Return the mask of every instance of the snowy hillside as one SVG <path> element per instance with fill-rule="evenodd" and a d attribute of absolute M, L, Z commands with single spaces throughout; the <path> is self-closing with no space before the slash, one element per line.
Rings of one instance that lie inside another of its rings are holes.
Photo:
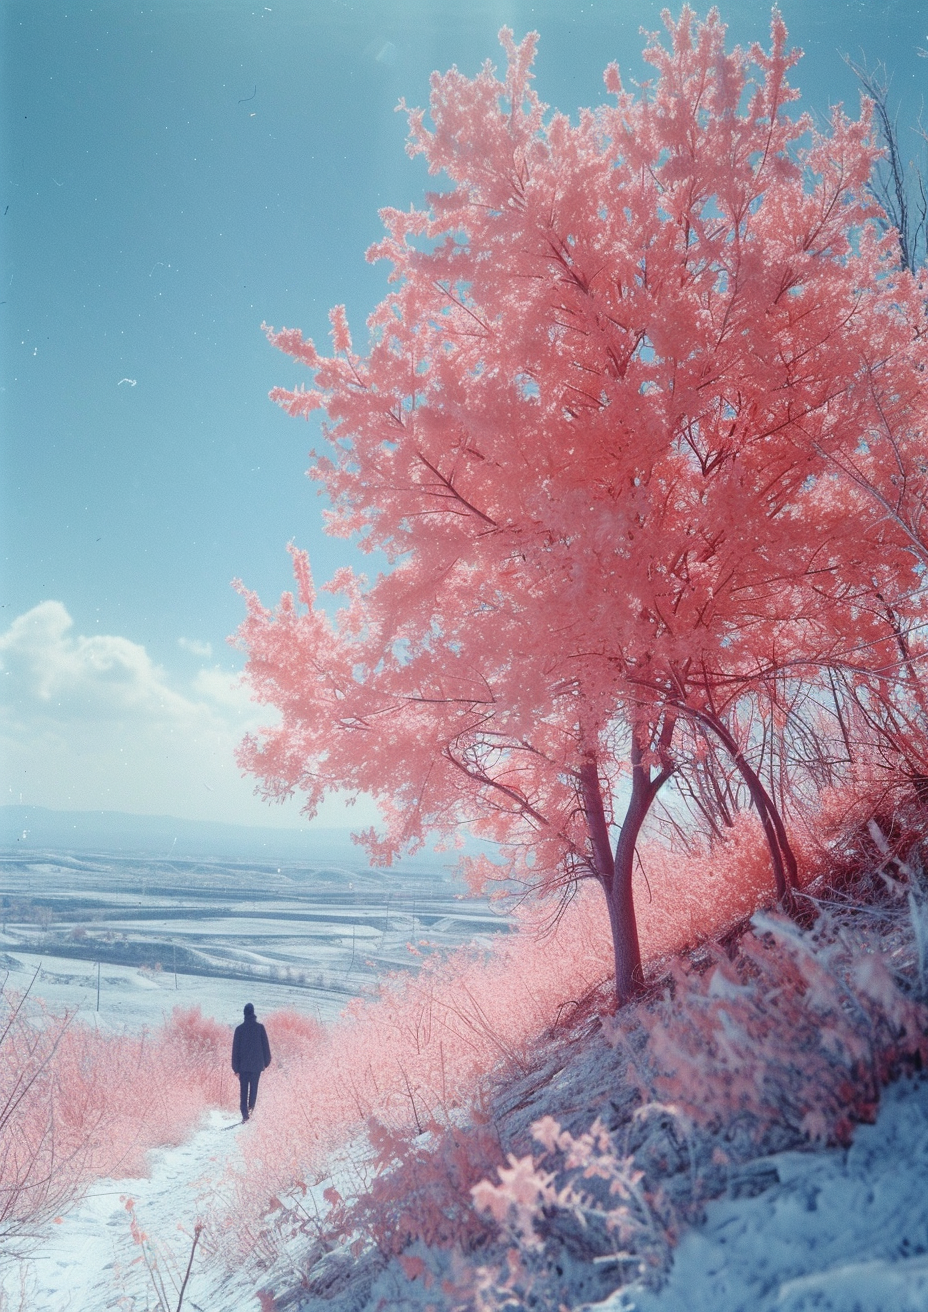
<path fill-rule="evenodd" d="M 284 870 L 249 900 L 245 869 L 144 867 L 145 885 L 120 893 L 126 867 L 87 864 L 56 892 L 56 869 L 44 869 L 46 923 L 26 918 L 25 896 L 11 914 L 5 944 L 23 982 L 31 939 L 83 919 L 90 939 L 104 948 L 109 924 L 127 926 L 129 946 L 166 934 L 174 908 L 205 960 L 229 963 L 223 944 L 241 939 L 267 963 L 328 943 L 344 979 L 367 933 L 365 978 L 408 960 L 381 993 L 357 997 L 348 1012 L 315 1025 L 325 990 L 307 989 L 289 975 L 250 977 L 257 1006 L 269 1025 L 276 1060 L 263 1081 L 255 1120 L 240 1125 L 228 1057 L 228 1019 L 236 1015 L 244 978 L 211 978 L 107 964 L 98 1014 L 90 976 L 63 958 L 36 981 L 53 1010 L 38 1004 L 4 1070 L 9 1089 L 44 1043 L 48 1061 L 34 1072 L 55 1107 L 56 1138 L 76 1113 L 91 1133 L 89 1155 L 60 1204 L 32 1228 L 5 1231 L 2 1283 L 5 1312 L 174 1311 L 195 1228 L 204 1224 L 183 1306 L 217 1312 L 265 1311 L 354 1312 L 603 1306 L 603 1312 L 734 1312 L 741 1308 L 877 1312 L 925 1307 L 928 1135 L 928 1015 L 923 1004 L 928 926 L 920 875 L 869 879 L 849 898 L 823 897 L 811 929 L 763 913 L 723 939 L 653 963 L 650 988 L 641 1002 L 614 1013 L 608 979 L 609 944 L 596 898 L 577 898 L 546 938 L 532 920 L 513 919 L 510 932 L 487 934 L 481 948 L 454 947 L 492 912 L 434 883 L 428 892 L 412 879 L 378 910 L 385 888 L 364 888 L 373 908 L 351 900 L 343 878 L 295 880 Z M 39 1161 L 49 1152 L 40 1096 L 23 1133 Z M 58 1029 L 53 1009 L 70 1000 L 86 1008 L 75 1027 Z M 121 1033 L 117 1021 L 156 1024 L 177 1003 L 182 1007 L 145 1038 Z M 444 950 L 420 958 L 424 924 Z M 104 1170 L 110 1142 L 128 1174 Z"/>
<path fill-rule="evenodd" d="M 603 1312 L 737 1312 L 756 1308 L 869 1312 L 923 1310 L 928 1272 L 928 1077 L 917 1072 L 928 1042 L 925 1010 L 911 996 L 925 963 L 915 935 L 924 913 L 896 903 L 822 917 L 812 935 L 760 917 L 754 932 L 722 953 L 696 954 L 636 1011 L 611 1021 L 592 996 L 567 1024 L 549 1030 L 484 1093 L 480 1116 L 458 1128 L 356 1143 L 333 1175 L 319 1177 L 309 1195 L 320 1208 L 318 1223 L 305 1224 L 306 1195 L 268 1216 L 260 1286 L 276 1294 L 276 1307 L 348 1312 L 381 1309 L 603 1308 Z M 881 1094 L 879 1081 L 912 1070 Z M 365 1177 L 358 1160 L 377 1164 Z"/>
<path fill-rule="evenodd" d="M 756 1197 L 736 1197 L 709 1204 L 705 1223 L 684 1236 L 675 1253 L 666 1285 L 657 1293 L 629 1289 L 598 1305 L 598 1312 L 813 1312 L 926 1312 L 928 1296 L 928 1079 L 923 1076 L 902 1080 L 885 1091 L 876 1124 L 859 1127 L 849 1150 L 779 1153 L 755 1162 L 757 1183 L 769 1182 Z"/>

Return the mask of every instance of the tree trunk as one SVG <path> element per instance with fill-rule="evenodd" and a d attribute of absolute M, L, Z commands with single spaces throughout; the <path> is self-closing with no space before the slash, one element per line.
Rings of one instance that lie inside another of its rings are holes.
<path fill-rule="evenodd" d="M 644 981 L 632 885 L 636 839 L 644 818 L 644 812 L 634 823 L 631 805 L 623 824 L 615 856 L 613 875 L 608 886 L 604 886 L 612 933 L 614 953 L 616 1001 L 619 1008 L 634 999 L 641 991 Z"/>
<path fill-rule="evenodd" d="M 780 813 L 758 775 L 745 759 L 737 743 L 725 725 L 714 715 L 703 710 L 694 710 L 681 703 L 678 708 L 692 715 L 712 730 L 732 757 L 735 765 L 745 781 L 762 824 L 770 853 L 778 901 L 785 912 L 793 916 L 796 910 L 795 894 L 798 890 L 798 867 Z"/>
<path fill-rule="evenodd" d="M 636 846 L 642 825 L 660 788 L 674 770 L 668 759 L 673 729 L 673 719 L 666 721 L 661 737 L 661 753 L 666 763 L 652 780 L 651 770 L 642 765 L 643 752 L 637 732 L 632 735 L 632 792 L 613 857 L 611 850 L 602 799 L 601 786 L 594 759 L 589 757 L 580 771 L 584 804 L 597 873 L 606 898 L 614 950 L 616 1003 L 620 1008 L 640 994 L 644 981 L 632 885 Z"/>

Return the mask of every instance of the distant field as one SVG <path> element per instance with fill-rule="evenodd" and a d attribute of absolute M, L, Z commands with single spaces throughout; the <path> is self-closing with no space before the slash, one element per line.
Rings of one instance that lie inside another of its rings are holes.
<path fill-rule="evenodd" d="M 0 856 L 0 970 L 9 971 L 7 986 L 20 992 L 39 969 L 32 991 L 55 1004 L 79 1008 L 108 1026 L 156 1023 L 173 1005 L 198 1005 L 221 1019 L 237 1016 L 245 999 L 265 1011 L 291 1005 L 331 1020 L 351 997 L 370 990 L 387 971 L 414 969 L 419 959 L 410 950 L 446 949 L 474 939 L 485 942 L 509 925 L 484 899 L 468 898 L 445 872 L 376 871 L 328 865 L 269 865 L 200 860 L 170 860 L 18 851 Z M 97 1013 L 97 973 L 100 977 L 100 1005 Z"/>

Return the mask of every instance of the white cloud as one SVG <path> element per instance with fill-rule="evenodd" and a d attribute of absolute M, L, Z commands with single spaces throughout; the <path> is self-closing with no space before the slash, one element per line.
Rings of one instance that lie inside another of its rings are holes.
<path fill-rule="evenodd" d="M 259 707 L 252 701 L 249 689 L 238 676 L 216 666 L 200 669 L 194 679 L 191 686 L 199 696 L 215 706 L 222 707 L 231 714 L 240 717 L 242 724 L 249 729 L 276 719 L 273 710 Z"/>
<path fill-rule="evenodd" d="M 184 650 L 194 655 L 204 659 L 208 659 L 212 657 L 213 651 L 212 645 L 208 642 L 180 637 L 178 640 L 178 646 Z"/>
<path fill-rule="evenodd" d="M 0 724 L 4 761 L 3 800 L 62 809 L 104 809 L 289 827 L 304 825 L 296 802 L 273 807 L 253 796 L 254 780 L 241 778 L 233 750 L 244 734 L 275 718 L 272 709 L 257 706 L 237 676 L 229 670 L 202 668 L 186 686 L 178 686 L 141 645 L 119 635 L 76 636 L 72 619 L 60 601 L 46 601 L 17 618 L 0 638 Z M 320 813 L 317 824 L 358 827 L 377 820 L 372 807 L 361 803 L 350 812 L 335 798 Z"/>

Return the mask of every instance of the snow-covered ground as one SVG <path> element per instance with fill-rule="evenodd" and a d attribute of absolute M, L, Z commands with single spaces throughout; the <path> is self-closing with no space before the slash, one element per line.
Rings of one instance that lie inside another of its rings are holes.
<path fill-rule="evenodd" d="M 187 1008 L 199 1006 L 204 1015 L 231 1026 L 239 1022 L 244 1001 L 252 1001 L 260 1017 L 281 1009 L 293 1009 L 326 1024 L 336 1019 L 346 1003 L 345 995 L 259 981 L 253 982 L 167 972 L 151 972 L 109 963 L 103 965 L 100 974 L 100 1003 L 97 1011 L 97 972 L 92 964 L 49 955 L 40 957 L 3 951 L 4 943 L 0 937 L 0 984 L 19 994 L 30 988 L 31 996 L 43 999 L 54 1011 L 75 1011 L 81 1022 L 108 1032 L 139 1032 L 142 1028 L 154 1029 L 167 1021 L 175 1007 Z"/>
<path fill-rule="evenodd" d="M 876 1124 L 858 1128 L 851 1148 L 810 1153 L 787 1152 L 769 1157 L 764 1164 L 775 1170 L 778 1181 L 753 1198 L 722 1200 L 709 1204 L 704 1224 L 685 1235 L 676 1251 L 668 1281 L 658 1294 L 626 1290 L 597 1306 L 600 1312 L 813 1312 L 925 1312 L 928 1307 L 928 1079 L 921 1077 L 899 1082 L 885 1091 Z"/>
<path fill-rule="evenodd" d="M 0 983 L 20 994 L 31 984 L 31 994 L 105 1029 L 137 1029 L 161 1025 L 175 1006 L 199 1005 L 205 1014 L 225 1023 L 237 1023 L 244 1001 L 251 1000 L 262 1014 L 288 1007 L 327 1023 L 335 1019 L 352 995 L 371 990 L 385 973 L 415 966 L 407 945 L 446 950 L 474 938 L 487 940 L 508 928 L 508 921 L 483 899 L 468 897 L 446 869 L 377 871 L 366 867 L 265 866 L 227 861 L 158 860 L 129 857 L 43 853 L 0 853 Z"/>
<path fill-rule="evenodd" d="M 51 1226 L 31 1257 L 0 1261 L 0 1307 L 5 1312 L 100 1312 L 117 1308 L 124 1312 L 148 1312 L 159 1307 L 154 1283 L 144 1256 L 154 1262 L 174 1309 L 190 1251 L 191 1237 L 198 1218 L 210 1215 L 210 1195 L 238 1153 L 239 1137 L 251 1129 L 229 1113 L 215 1111 L 184 1145 L 153 1152 L 149 1178 L 96 1181 L 79 1205 Z M 205 1251 L 196 1252 L 183 1304 L 192 1312 L 257 1312 L 254 1280 L 242 1272 L 229 1272 L 211 1264 Z M 144 1252 L 132 1234 L 131 1219 L 125 1203 L 131 1198 L 139 1229 L 150 1237 Z"/>

